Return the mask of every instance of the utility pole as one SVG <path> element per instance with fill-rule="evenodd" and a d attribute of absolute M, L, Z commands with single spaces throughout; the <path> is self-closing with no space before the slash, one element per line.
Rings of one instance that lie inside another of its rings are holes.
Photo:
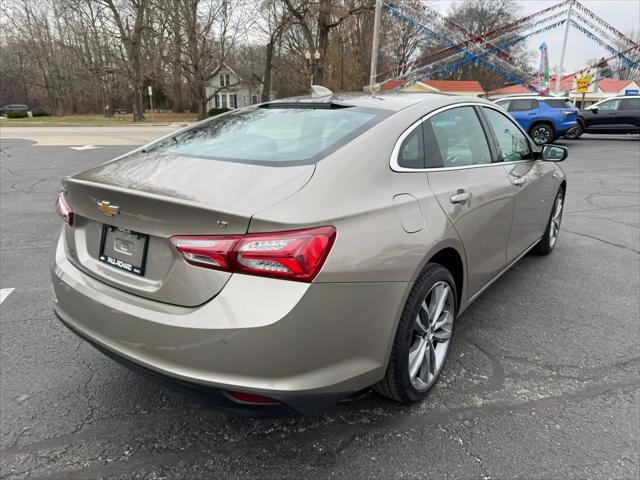
<path fill-rule="evenodd" d="M 376 0 L 374 22 L 373 36 L 371 56 L 370 79 L 369 87 L 372 93 L 376 83 L 377 71 L 377 65 L 379 45 L 379 38 L 382 8 L 382 0 Z"/>
<path fill-rule="evenodd" d="M 560 85 L 562 74 L 563 67 L 565 56 L 567 43 L 571 20 L 572 11 L 575 0 L 570 0 L 568 8 L 566 22 L 562 47 L 561 54 L 560 63 L 558 69 L 556 73 L 556 81 L 555 90 L 556 94 L 560 94 Z"/>

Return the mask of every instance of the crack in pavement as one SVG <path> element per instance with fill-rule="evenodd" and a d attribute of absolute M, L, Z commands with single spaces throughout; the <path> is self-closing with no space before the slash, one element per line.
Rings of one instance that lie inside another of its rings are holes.
<path fill-rule="evenodd" d="M 637 254 L 640 254 L 640 250 L 637 250 L 630 247 L 612 242 L 590 235 L 582 233 L 569 230 L 563 227 L 562 230 L 568 233 L 587 238 L 601 242 L 605 244 L 626 250 L 630 251 Z"/>
<path fill-rule="evenodd" d="M 368 423 L 352 424 L 348 425 L 349 435 L 360 435 L 376 433 L 384 430 L 388 432 L 391 427 L 393 431 L 408 430 L 417 427 L 459 422 L 491 414 L 511 414 L 515 412 L 556 406 L 568 402 L 595 398 L 617 393 L 630 391 L 640 387 L 640 379 L 626 382 L 613 382 L 594 385 L 578 391 L 516 403 L 498 402 L 489 406 L 470 407 L 448 410 L 436 411 L 420 416 L 401 413 L 394 425 L 379 421 L 385 417 L 380 416 Z M 101 477 L 107 475 L 111 477 L 135 472 L 148 467 L 160 465 L 166 467 L 184 462 L 196 463 L 212 453 L 200 447 L 178 452 L 163 452 L 130 456 L 124 461 L 113 461 L 107 464 L 93 465 L 70 471 L 63 468 L 32 477 L 46 479 L 63 477 L 67 479 Z M 274 440 L 269 435 L 252 439 L 244 440 L 242 444 L 228 442 L 216 445 L 217 453 L 221 455 L 246 455 L 258 448 L 271 446 Z M 335 423 L 330 423 L 300 432 L 292 431 L 289 440 L 302 438 L 304 442 L 320 441 L 328 435 L 335 435 Z M 58 442 L 43 441 L 36 445 L 19 449 L 8 449 L 2 452 L 3 456 L 9 454 L 35 453 L 37 448 L 58 446 Z"/>

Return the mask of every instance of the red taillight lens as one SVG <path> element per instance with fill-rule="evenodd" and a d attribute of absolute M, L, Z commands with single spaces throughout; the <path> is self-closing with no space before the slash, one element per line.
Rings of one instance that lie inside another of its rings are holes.
<path fill-rule="evenodd" d="M 66 199 L 64 192 L 60 192 L 57 198 L 56 203 L 56 211 L 60 217 L 62 217 L 68 225 L 73 225 L 74 214 Z"/>
<path fill-rule="evenodd" d="M 231 271 L 233 262 L 232 253 L 232 249 L 237 241 L 238 237 L 206 236 L 179 236 L 170 238 L 172 242 L 188 263 L 198 266 L 227 271 Z"/>
<path fill-rule="evenodd" d="M 237 271 L 274 277 L 293 279 L 301 281 L 311 281 L 320 270 L 333 244 L 336 232 L 334 227 L 322 227 L 313 229 L 288 232 L 246 235 L 238 243 L 236 247 Z"/>
<path fill-rule="evenodd" d="M 279 402 L 273 399 L 264 396 L 234 391 L 230 391 L 229 395 L 236 400 L 247 403 L 264 404 L 278 404 Z"/>
<path fill-rule="evenodd" d="M 170 239 L 187 262 L 198 266 L 229 271 L 308 282 L 313 280 L 320 270 L 330 251 L 335 239 L 336 231 L 334 227 L 329 226 L 310 229 L 284 232 L 257 234 L 251 234 L 240 236 L 184 236 L 174 237 Z"/>

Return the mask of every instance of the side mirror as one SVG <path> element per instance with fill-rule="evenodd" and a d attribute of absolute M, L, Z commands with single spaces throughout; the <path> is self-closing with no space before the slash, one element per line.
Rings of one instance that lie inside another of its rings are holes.
<path fill-rule="evenodd" d="M 591 113 L 597 114 L 599 110 L 599 107 L 597 106 L 592 106 L 588 108 L 593 112 Z"/>
<path fill-rule="evenodd" d="M 565 147 L 555 145 L 547 144 L 542 147 L 542 161 L 561 162 L 565 160 L 568 156 L 568 149 Z"/>

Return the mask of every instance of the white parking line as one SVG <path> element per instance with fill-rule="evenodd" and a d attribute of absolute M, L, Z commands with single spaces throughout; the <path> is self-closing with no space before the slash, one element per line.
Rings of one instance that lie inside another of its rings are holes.
<path fill-rule="evenodd" d="M 0 304 L 2 304 L 7 297 L 14 291 L 14 288 L 3 288 L 5 289 L 0 289 Z"/>

